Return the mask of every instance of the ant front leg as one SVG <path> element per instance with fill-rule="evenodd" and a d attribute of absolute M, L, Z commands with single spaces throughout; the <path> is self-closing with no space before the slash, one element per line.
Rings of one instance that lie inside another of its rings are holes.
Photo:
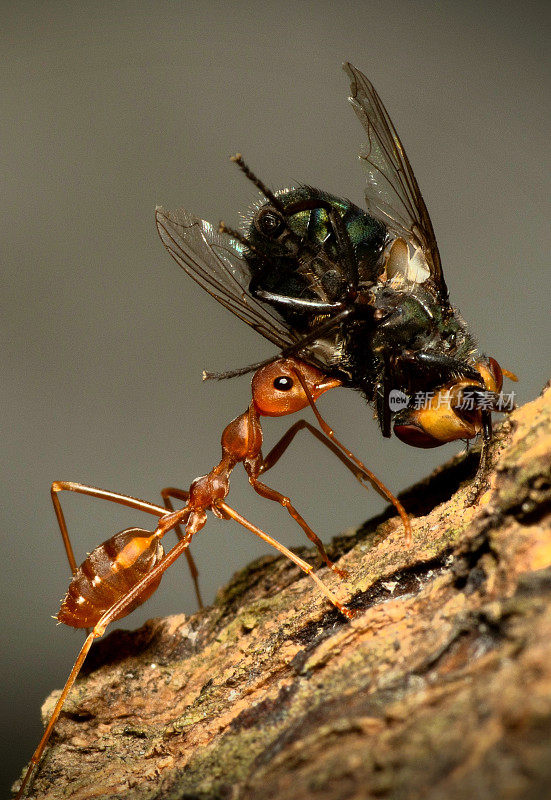
<path fill-rule="evenodd" d="M 358 477 L 358 470 L 369 482 L 382 498 L 392 503 L 399 514 L 404 527 L 406 545 L 411 546 L 413 540 L 410 520 L 402 504 L 394 494 L 364 465 L 335 435 L 333 430 L 324 419 L 316 406 L 315 401 L 301 372 L 298 368 L 295 373 L 302 387 L 314 414 L 324 435 L 334 446 L 338 448 L 342 455 L 341 461 L 348 462 L 349 469 Z M 330 448 L 334 452 L 333 447 Z"/>
<path fill-rule="evenodd" d="M 334 454 L 353 474 L 360 483 L 367 477 L 364 472 L 351 462 L 332 440 L 328 438 L 320 431 L 303 418 L 294 423 L 290 427 L 277 443 L 271 449 L 267 456 L 263 458 L 259 474 L 263 474 L 273 467 L 283 455 L 299 431 L 306 430 L 309 432 Z"/>
<path fill-rule="evenodd" d="M 161 490 L 161 494 L 166 509 L 172 512 L 175 510 L 170 498 L 185 501 L 189 499 L 189 492 L 184 490 L 173 487 L 167 487 Z M 199 573 L 194 559 L 189 548 L 184 551 L 194 586 L 197 601 L 200 609 L 204 609 L 204 605 L 200 590 L 198 577 Z M 185 535 L 182 531 L 180 525 L 175 525 L 175 532 L 180 540 L 184 539 Z"/>
<path fill-rule="evenodd" d="M 390 500 L 400 514 L 405 530 L 406 543 L 409 547 L 412 541 L 411 526 L 406 513 L 401 504 L 379 479 L 361 462 L 352 455 L 335 437 L 331 429 L 332 438 L 316 428 L 305 420 L 301 419 L 294 423 L 274 446 L 263 460 L 258 475 L 266 472 L 274 466 L 283 455 L 299 431 L 306 430 L 332 452 L 354 476 L 363 487 L 367 489 L 366 480 L 384 500 Z M 314 411 L 318 417 L 317 408 L 312 404 Z"/>
<path fill-rule="evenodd" d="M 339 459 L 343 464 L 353 475 L 363 487 L 367 489 L 365 481 L 372 485 L 371 480 L 372 473 L 365 468 L 361 468 L 355 463 L 338 447 L 336 443 L 306 420 L 302 419 L 294 423 L 274 446 L 263 460 L 259 474 L 263 474 L 273 467 L 283 455 L 299 431 L 306 430 L 310 433 Z M 388 499 L 387 495 L 382 494 L 383 499 Z M 377 486 L 373 487 L 378 490 Z"/>

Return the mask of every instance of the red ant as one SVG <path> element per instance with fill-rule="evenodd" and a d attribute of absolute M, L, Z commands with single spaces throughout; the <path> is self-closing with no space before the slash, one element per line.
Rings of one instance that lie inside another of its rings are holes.
<path fill-rule="evenodd" d="M 333 452 L 361 483 L 366 480 L 397 509 L 404 525 L 407 544 L 411 543 L 411 525 L 403 506 L 390 492 L 336 437 L 315 406 L 317 400 L 325 391 L 342 385 L 339 380 L 328 377 L 318 369 L 295 358 L 285 358 L 270 363 L 257 370 L 252 379 L 252 400 L 246 411 L 227 425 L 222 434 L 222 459 L 208 474 L 194 480 L 188 491 L 168 487 L 161 492 L 166 507 L 157 506 L 135 498 L 69 481 L 52 483 L 51 496 L 73 576 L 57 617 L 58 621 L 72 627 L 90 629 L 28 768 L 16 798 L 20 799 L 51 735 L 69 692 L 81 669 L 94 639 L 102 636 L 110 623 L 124 617 L 144 602 L 156 591 L 165 570 L 185 552 L 201 606 L 196 570 L 189 548 L 193 536 L 205 526 L 207 509 L 222 519 L 232 519 L 285 555 L 310 577 L 331 603 L 347 618 L 353 618 L 354 612 L 341 604 L 333 593 L 314 573 L 313 567 L 227 505 L 225 499 L 229 491 L 229 476 L 235 466 L 242 461 L 252 487 L 261 496 L 281 504 L 315 545 L 324 562 L 340 577 L 348 575 L 330 560 L 322 542 L 290 502 L 289 498 L 261 482 L 259 477 L 273 467 L 301 429 L 307 429 Z M 58 495 L 62 491 L 70 491 L 110 501 L 151 514 L 160 519 L 154 531 L 132 528 L 121 531 L 93 550 L 78 569 Z M 261 452 L 262 441 L 261 416 L 283 416 L 305 409 L 310 404 L 322 431 L 302 419 L 294 423 L 264 459 Z M 165 556 L 160 540 L 170 530 L 174 530 L 180 540 Z M 174 510 L 170 498 L 186 502 L 182 509 Z"/>

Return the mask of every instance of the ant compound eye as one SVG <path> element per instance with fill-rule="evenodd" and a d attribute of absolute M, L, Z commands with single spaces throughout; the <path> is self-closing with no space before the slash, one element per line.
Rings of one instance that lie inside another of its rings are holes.
<path fill-rule="evenodd" d="M 275 211 L 271 208 L 264 208 L 259 211 L 256 217 L 255 222 L 256 226 L 260 233 L 269 238 L 275 238 L 282 230 L 285 224 L 283 218 Z"/>
<path fill-rule="evenodd" d="M 294 381 L 288 376 L 279 376 L 274 379 L 273 384 L 274 388 L 280 391 L 288 391 L 294 386 Z"/>

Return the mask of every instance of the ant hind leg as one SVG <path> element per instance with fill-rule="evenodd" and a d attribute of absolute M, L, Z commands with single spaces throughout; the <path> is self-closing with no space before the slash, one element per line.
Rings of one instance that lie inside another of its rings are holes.
<path fill-rule="evenodd" d="M 199 609 L 205 608 L 201 595 L 199 583 L 199 573 L 194 559 L 189 548 L 184 551 L 193 583 Z M 168 511 L 175 511 L 171 498 L 179 500 L 186 501 L 189 497 L 189 492 L 184 490 L 173 487 L 167 487 L 161 490 L 161 494 L 165 506 Z M 182 531 L 180 525 L 176 525 L 175 531 L 179 539 L 183 539 L 185 535 Z"/>

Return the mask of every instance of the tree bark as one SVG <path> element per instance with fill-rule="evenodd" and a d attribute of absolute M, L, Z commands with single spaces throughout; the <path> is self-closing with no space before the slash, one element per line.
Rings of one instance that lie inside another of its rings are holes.
<path fill-rule="evenodd" d="M 486 485 L 475 503 L 468 480 L 476 469 L 476 453 L 458 457 L 401 497 L 413 520 L 414 546 L 405 547 L 401 522 L 390 512 L 333 541 L 332 553 L 351 576 L 344 583 L 324 567 L 317 574 L 359 614 L 350 622 L 329 606 L 307 577 L 284 558 L 263 557 L 238 573 L 212 606 L 189 617 L 184 615 L 152 620 L 136 632 L 115 631 L 94 647 L 84 676 L 75 684 L 30 791 L 34 798 L 165 800 L 263 800 L 289 798 L 426 800 L 547 798 L 551 793 L 551 387 L 536 400 L 517 410 L 498 428 L 490 453 Z M 56 693 L 45 702 L 43 714 L 49 716 Z M 313 551 L 298 551 L 316 564 Z"/>

